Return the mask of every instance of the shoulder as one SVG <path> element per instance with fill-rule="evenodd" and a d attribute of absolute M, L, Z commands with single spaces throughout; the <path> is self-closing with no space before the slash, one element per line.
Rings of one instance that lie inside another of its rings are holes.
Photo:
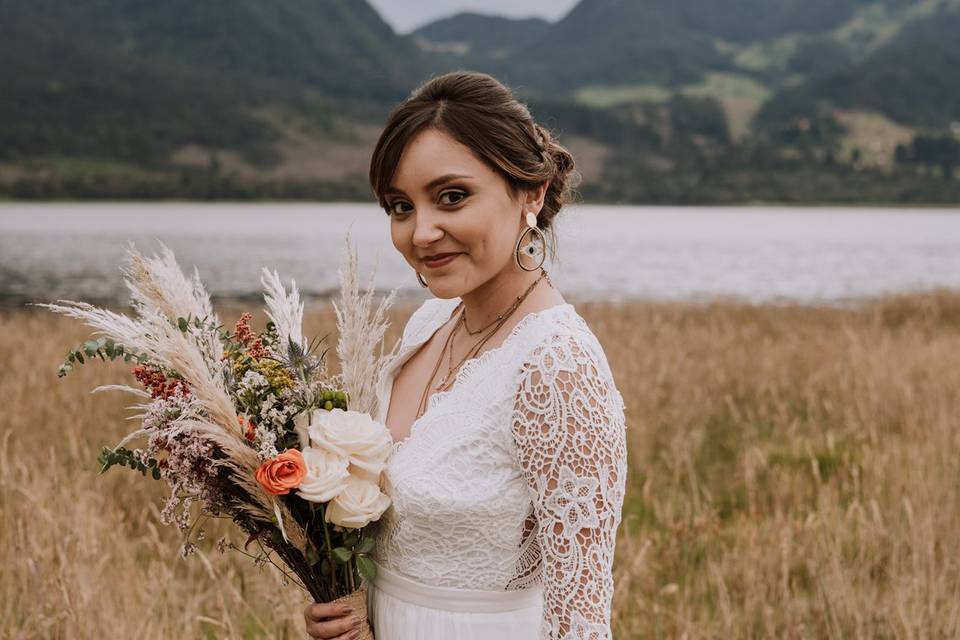
<path fill-rule="evenodd" d="M 604 372 L 610 372 L 605 354 L 600 342 L 582 317 L 570 303 L 565 303 L 536 314 L 526 338 L 522 355 L 526 364 L 546 364 L 546 368 L 569 367 L 575 362 L 591 362 L 602 368 Z"/>
<path fill-rule="evenodd" d="M 517 354 L 520 364 L 521 387 L 532 382 L 538 385 L 574 387 L 593 390 L 593 394 L 604 395 L 611 401 L 613 411 L 623 411 L 622 397 L 617 389 L 602 345 L 588 325 L 571 304 L 567 303 L 538 314 L 526 333 Z"/>
<path fill-rule="evenodd" d="M 452 312 L 460 302 L 459 298 L 444 299 L 440 298 L 428 298 L 412 313 L 404 328 L 402 336 L 402 343 L 407 344 L 423 341 L 448 319 Z"/>

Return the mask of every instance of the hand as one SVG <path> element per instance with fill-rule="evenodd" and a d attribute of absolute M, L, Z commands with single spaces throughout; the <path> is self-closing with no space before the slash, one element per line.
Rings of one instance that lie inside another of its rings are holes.
<path fill-rule="evenodd" d="M 307 606 L 304 610 L 307 634 L 313 638 L 332 640 L 352 640 L 360 635 L 361 626 L 353 624 L 355 620 L 359 622 L 359 618 L 355 618 L 350 612 L 348 606 L 340 604 L 324 603 L 314 603 Z"/>

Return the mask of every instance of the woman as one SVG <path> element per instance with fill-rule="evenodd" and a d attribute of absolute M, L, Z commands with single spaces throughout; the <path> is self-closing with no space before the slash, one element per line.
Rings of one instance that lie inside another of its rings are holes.
<path fill-rule="evenodd" d="M 431 79 L 393 111 L 372 155 L 369 182 L 389 218 L 393 244 L 434 296 L 415 311 L 405 327 L 398 356 L 379 379 L 380 420 L 388 426 L 395 444 L 383 479 L 393 504 L 375 525 L 377 578 L 367 585 L 369 614 L 377 640 L 505 640 L 610 638 L 613 555 L 625 488 L 626 453 L 623 405 L 600 344 L 571 304 L 566 303 L 542 268 L 553 220 L 569 197 L 573 158 L 496 79 L 482 73 L 454 72 Z M 306 608 L 307 631 L 314 638 L 355 638 L 350 616 L 322 602 Z"/>

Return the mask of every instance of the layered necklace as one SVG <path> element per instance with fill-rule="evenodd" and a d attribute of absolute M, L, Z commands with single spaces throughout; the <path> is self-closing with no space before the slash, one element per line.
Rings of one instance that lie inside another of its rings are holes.
<path fill-rule="evenodd" d="M 466 325 L 465 308 L 462 300 L 457 308 L 460 312 L 454 326 L 446 338 L 436 364 L 423 390 L 417 414 L 417 418 L 421 417 L 426 410 L 428 398 L 432 383 L 438 372 L 446 355 L 448 362 L 447 371 L 441 378 L 433 391 L 443 391 L 449 388 L 454 380 L 454 372 L 469 359 L 475 357 L 489 340 L 504 324 L 517 309 L 540 281 L 544 279 L 553 286 L 546 271 L 541 268 L 541 274 L 512 302 L 510 306 L 485 326 L 473 331 Z M 470 336 L 481 336 L 467 351 L 465 355 L 454 364 L 452 342 L 462 326 Z"/>

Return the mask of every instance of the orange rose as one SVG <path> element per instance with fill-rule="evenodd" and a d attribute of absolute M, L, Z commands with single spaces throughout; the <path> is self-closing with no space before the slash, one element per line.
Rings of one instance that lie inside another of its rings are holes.
<path fill-rule="evenodd" d="M 296 449 L 288 449 L 277 456 L 263 462 L 255 472 L 256 479 L 264 488 L 267 492 L 273 495 L 281 495 L 288 494 L 290 490 L 299 486 L 307 474 L 307 468 L 301 452 Z"/>

